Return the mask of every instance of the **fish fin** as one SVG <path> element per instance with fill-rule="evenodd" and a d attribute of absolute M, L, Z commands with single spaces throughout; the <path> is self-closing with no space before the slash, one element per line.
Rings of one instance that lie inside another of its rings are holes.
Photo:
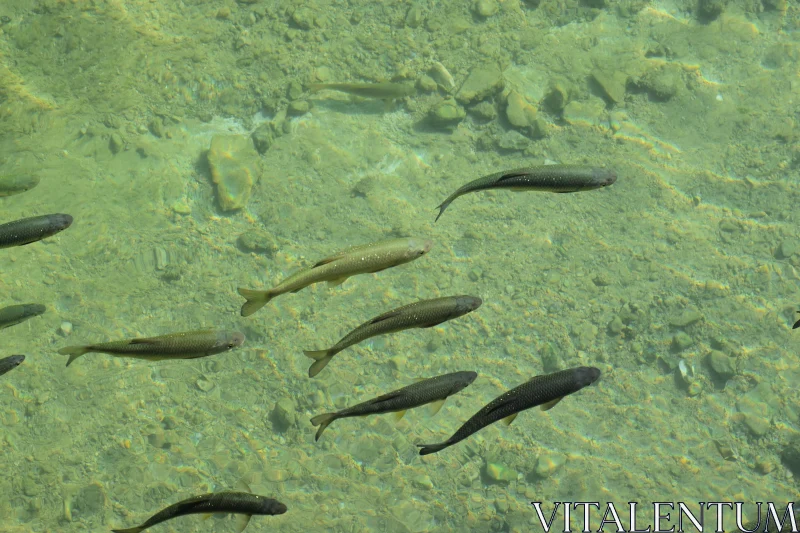
<path fill-rule="evenodd" d="M 68 366 L 76 359 L 81 356 L 90 351 L 90 348 L 87 346 L 71 346 L 69 347 L 62 348 L 57 352 L 62 355 L 69 355 L 69 358 L 66 364 Z"/>
<path fill-rule="evenodd" d="M 449 442 L 442 442 L 444 443 L 430 444 L 416 444 L 420 449 L 419 455 L 423 456 L 426 455 L 438 452 L 439 451 L 450 446 Z"/>
<path fill-rule="evenodd" d="M 397 310 L 393 310 L 373 318 L 369 323 L 374 324 L 388 319 L 399 315 L 401 313 Z"/>
<path fill-rule="evenodd" d="M 430 416 L 435 416 L 441 409 L 445 402 L 446 398 L 444 399 L 437 400 L 435 401 L 430 403 L 429 406 L 429 410 Z"/>
<path fill-rule="evenodd" d="M 304 351 L 305 355 L 316 360 L 309 368 L 309 377 L 314 377 L 327 366 L 333 356 L 329 354 L 329 350 L 322 350 L 318 351 Z"/>
<path fill-rule="evenodd" d="M 112 533 L 139 533 L 145 529 L 144 527 L 139 526 L 135 527 L 126 529 L 116 529 L 112 530 Z"/>
<path fill-rule="evenodd" d="M 447 208 L 449 206 L 450 202 L 446 201 L 436 207 L 440 210 L 436 217 L 434 222 L 437 222 Z"/>
<path fill-rule="evenodd" d="M 792 329 L 796 329 L 800 327 L 800 320 L 796 321 L 798 322 L 795 322 L 792 328 Z"/>
<path fill-rule="evenodd" d="M 249 485 L 245 479 L 243 478 L 242 478 L 237 481 L 235 488 L 236 490 L 241 492 L 252 493 L 252 491 Z"/>
<path fill-rule="evenodd" d="M 135 338 L 130 340 L 129 340 L 128 344 L 156 344 L 159 342 L 158 341 L 151 338 Z"/>
<path fill-rule="evenodd" d="M 240 315 L 244 317 L 251 315 L 260 309 L 272 299 L 272 295 L 267 291 L 260 291 L 243 288 L 238 289 L 239 294 L 247 300 L 242 306 Z"/>
<path fill-rule="evenodd" d="M 540 410 L 545 411 L 549 410 L 559 403 L 563 398 L 563 396 L 562 396 L 541 405 Z"/>
<path fill-rule="evenodd" d="M 237 533 L 241 533 L 245 529 L 249 523 L 251 515 L 245 514 L 236 514 L 235 517 L 235 528 Z"/>
<path fill-rule="evenodd" d="M 345 282 L 348 278 L 349 277 L 343 277 L 341 278 L 334 279 L 332 280 L 328 280 L 327 284 L 329 288 L 335 287 L 340 285 Z"/>
<path fill-rule="evenodd" d="M 318 441 L 320 437 L 323 432 L 336 418 L 336 413 L 325 413 L 327 414 L 318 415 L 310 419 L 313 426 L 319 426 L 319 427 L 315 435 L 315 441 Z"/>
<path fill-rule="evenodd" d="M 212 517 L 214 513 L 202 513 L 201 516 L 203 520 L 207 520 L 211 518 Z"/>
<path fill-rule="evenodd" d="M 419 327 L 423 329 L 428 328 L 434 327 L 439 325 L 447 321 L 447 319 L 445 319 L 435 322 L 436 323 L 427 324 L 420 326 Z"/>
<path fill-rule="evenodd" d="M 404 416 L 406 412 L 406 410 L 402 410 L 394 412 L 394 417 L 396 422 L 399 422 Z"/>
<path fill-rule="evenodd" d="M 507 180 L 514 179 L 519 177 L 524 176 L 529 174 L 529 172 L 524 172 L 510 172 L 499 177 L 494 183 L 499 184 Z"/>
<path fill-rule="evenodd" d="M 514 421 L 518 414 L 519 413 L 515 413 L 509 416 L 502 419 L 502 424 L 503 422 L 506 426 L 510 426 L 513 421 Z"/>

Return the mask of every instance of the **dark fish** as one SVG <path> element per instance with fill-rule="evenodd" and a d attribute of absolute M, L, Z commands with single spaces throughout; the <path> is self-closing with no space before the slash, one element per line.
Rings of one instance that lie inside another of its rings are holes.
<path fill-rule="evenodd" d="M 316 92 L 322 90 L 333 90 L 368 98 L 387 99 L 403 98 L 415 94 L 415 89 L 412 84 L 384 82 L 382 83 L 312 83 L 308 85 L 309 90 Z"/>
<path fill-rule="evenodd" d="M 800 319 L 796 321 L 793 326 L 792 329 L 798 329 L 796 328 L 800 327 Z M 800 313 L 800 311 L 797 312 Z"/>
<path fill-rule="evenodd" d="M 377 272 L 415 260 L 428 252 L 432 246 L 431 240 L 412 238 L 399 238 L 348 248 L 319 261 L 310 268 L 297 272 L 267 291 L 263 291 L 239 288 L 238 292 L 247 299 L 241 310 L 241 316 L 248 316 L 254 313 L 276 296 L 289 292 L 297 292 L 312 284 L 325 281 L 332 287 L 344 282 L 348 277 L 360 274 Z"/>
<path fill-rule="evenodd" d="M 138 533 L 152 526 L 174 518 L 191 514 L 232 513 L 242 515 L 238 520 L 237 531 L 241 532 L 247 525 L 252 515 L 281 515 L 287 511 L 286 505 L 274 499 L 245 492 L 230 491 L 206 494 L 190 498 L 169 506 L 155 514 L 139 526 L 126 529 L 113 529 L 112 533 Z"/>
<path fill-rule="evenodd" d="M 12 370 L 18 366 L 24 361 L 25 357 L 24 355 L 13 355 L 0 359 L 0 376 Z"/>
<path fill-rule="evenodd" d="M 509 425 L 520 412 L 541 404 L 543 410 L 550 409 L 565 396 L 575 392 L 595 382 L 600 377 L 600 370 L 594 367 L 578 367 L 549 374 L 537 376 L 519 386 L 504 393 L 485 406 L 473 416 L 446 441 L 436 444 L 418 444 L 421 456 L 437 452 L 467 438 L 481 429 L 499 420 L 504 420 Z"/>
<path fill-rule="evenodd" d="M 477 378 L 477 373 L 470 371 L 460 371 L 423 380 L 413 384 L 334 413 L 329 413 L 316 416 L 311 419 L 311 423 L 315 426 L 319 426 L 315 436 L 315 441 L 319 439 L 324 430 L 336 419 L 394 412 L 398 413 L 397 419 L 401 419 L 406 410 L 427 404 L 432 404 L 432 410 L 433 414 L 439 411 L 446 398 L 459 392 L 471 384 Z"/>
<path fill-rule="evenodd" d="M 73 220 L 72 216 L 65 214 L 52 214 L 27 218 L 7 223 L 0 225 L 0 248 L 6 248 L 16 246 L 21 246 L 32 243 L 53 235 L 62 231 L 70 226 Z"/>
<path fill-rule="evenodd" d="M 543 165 L 499 172 L 472 181 L 459 188 L 437 207 L 439 212 L 435 220 L 438 220 L 448 206 L 458 197 L 468 193 L 492 189 L 508 189 L 516 191 L 537 191 L 559 193 L 567 193 L 590 190 L 605 187 L 614 183 L 617 177 L 616 172 L 605 168 L 580 165 Z"/>
<path fill-rule="evenodd" d="M 0 197 L 9 196 L 27 191 L 38 185 L 40 181 L 39 177 L 34 175 L 19 175 L 0 176 Z"/>
<path fill-rule="evenodd" d="M 0 309 L 0 330 L 20 323 L 30 318 L 43 314 L 46 310 L 46 306 L 39 304 L 22 304 L 18 305 L 13 305 Z"/>
<path fill-rule="evenodd" d="M 200 331 L 183 332 L 148 338 L 139 338 L 80 346 L 71 346 L 60 349 L 57 353 L 70 356 L 65 366 L 70 365 L 74 360 L 86 353 L 92 352 L 103 353 L 120 357 L 129 357 L 154 361 L 169 359 L 193 359 L 218 354 L 242 345 L 245 339 L 243 334 L 235 331 L 199 330 Z"/>
<path fill-rule="evenodd" d="M 323 369 L 337 353 L 355 344 L 372 337 L 414 328 L 429 328 L 466 314 L 476 309 L 482 304 L 482 300 L 477 297 L 461 295 L 419 301 L 393 310 L 378 316 L 362 324 L 348 334 L 332 347 L 324 350 L 304 350 L 305 355 L 316 360 L 309 369 L 309 377 L 314 377 Z"/>

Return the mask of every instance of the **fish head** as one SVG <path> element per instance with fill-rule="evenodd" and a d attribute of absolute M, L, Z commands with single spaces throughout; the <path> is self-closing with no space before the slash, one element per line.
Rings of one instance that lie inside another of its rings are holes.
<path fill-rule="evenodd" d="M 594 171 L 594 175 L 593 184 L 596 188 L 600 188 L 608 186 L 614 184 L 617 178 L 617 175 L 615 171 L 611 169 L 601 168 L 595 168 Z"/>
<path fill-rule="evenodd" d="M 262 514 L 269 515 L 279 515 L 284 514 L 287 510 L 286 505 L 272 498 L 260 497 L 261 508 L 260 510 Z"/>
<path fill-rule="evenodd" d="M 412 238 L 408 240 L 407 258 L 410 260 L 423 256 L 431 250 L 433 243 L 430 239 L 422 239 Z"/>
<path fill-rule="evenodd" d="M 477 377 L 477 373 L 473 371 L 462 371 L 456 372 L 453 376 L 453 385 L 452 389 L 450 393 L 451 395 L 459 392 L 474 382 Z"/>
<path fill-rule="evenodd" d="M 70 227 L 73 221 L 73 216 L 66 214 L 54 214 L 51 219 L 52 225 L 60 231 Z"/>
<path fill-rule="evenodd" d="M 594 367 L 580 367 L 575 369 L 575 381 L 579 384 L 581 388 L 592 384 L 599 379 L 601 372 L 598 368 Z"/>
<path fill-rule="evenodd" d="M 245 337 L 243 333 L 236 331 L 225 331 L 220 334 L 217 341 L 216 348 L 225 349 L 232 349 L 240 346 L 245 342 Z"/>
<path fill-rule="evenodd" d="M 482 303 L 482 299 L 478 297 L 471 296 L 464 295 L 456 297 L 456 304 L 457 312 L 460 315 L 466 314 L 470 312 L 475 310 L 480 307 Z"/>

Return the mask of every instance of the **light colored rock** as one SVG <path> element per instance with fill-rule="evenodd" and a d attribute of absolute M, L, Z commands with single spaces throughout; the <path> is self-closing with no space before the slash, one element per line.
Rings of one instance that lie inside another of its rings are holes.
<path fill-rule="evenodd" d="M 215 135 L 212 139 L 210 148 L 207 155 L 213 181 L 216 185 L 219 203 L 223 210 L 228 211 L 237 210 L 245 207 L 250 197 L 253 185 L 257 181 L 258 155 L 249 137 L 241 135 Z"/>

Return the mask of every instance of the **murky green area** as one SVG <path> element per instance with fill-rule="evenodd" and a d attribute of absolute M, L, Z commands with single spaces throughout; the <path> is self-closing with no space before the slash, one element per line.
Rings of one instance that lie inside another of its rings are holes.
<path fill-rule="evenodd" d="M 592 0 L 387 2 L 4 0 L 0 10 L 0 110 L 0 176 L 37 175 L 41 183 L 29 192 L 0 198 L 1 222 L 55 212 L 74 216 L 71 228 L 41 243 L 0 250 L 0 306 L 36 302 L 48 306 L 46 314 L 1 331 L 0 356 L 26 354 L 26 362 L 0 379 L 1 515 L 3 532 L 103 531 L 134 526 L 170 503 L 248 480 L 254 492 L 279 499 L 290 508 L 283 516 L 253 517 L 246 531 L 524 532 L 540 527 L 529 501 L 614 501 L 624 515 L 627 501 L 797 501 L 800 470 L 800 332 L 790 330 L 800 306 L 800 9 L 792 0 Z M 266 288 L 344 247 L 401 236 L 431 238 L 435 248 L 418 261 L 328 288 L 323 284 L 277 298 L 252 317 L 240 318 L 238 287 Z M 443 441 L 484 403 L 535 375 L 581 365 L 600 367 L 603 378 L 546 412 L 527 410 L 509 427 L 495 424 L 452 448 L 420 458 L 415 443 Z M 373 339 L 342 352 L 318 378 L 308 379 L 306 349 L 321 349 L 374 315 L 416 300 L 456 294 L 480 295 L 483 307 L 450 323 Z M 154 363 L 90 353 L 66 369 L 63 346 L 205 328 L 238 329 L 248 337 L 243 349 L 203 359 Z M 487 192 L 459 197 L 435 225 L 436 206 L 461 184 L 491 172 L 551 162 L 602 165 L 618 170 L 614 186 L 578 194 Z M 309 417 L 348 406 L 430 376 L 473 369 L 480 377 L 434 416 L 413 409 L 398 423 L 389 415 L 336 421 L 315 444 Z M 307 87 L 314 82 L 391 82 L 413 84 L 413 96 L 387 102 Z M 235 531 L 232 520 L 191 516 L 153 527 L 154 532 Z"/>

